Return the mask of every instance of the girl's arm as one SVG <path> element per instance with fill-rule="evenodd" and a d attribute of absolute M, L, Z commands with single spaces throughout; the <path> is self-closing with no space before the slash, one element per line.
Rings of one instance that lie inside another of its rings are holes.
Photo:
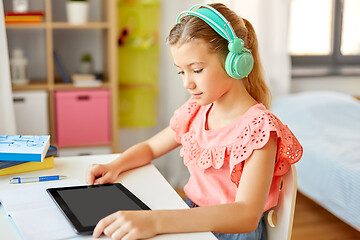
<path fill-rule="evenodd" d="M 88 167 L 86 174 L 86 180 L 88 184 L 101 184 L 116 181 L 120 173 L 128 170 L 142 166 L 148 164 L 152 160 L 159 157 L 175 148 L 180 145 L 175 141 L 175 133 L 169 126 L 151 138 L 143 142 L 137 144 L 125 151 L 117 158 L 113 161 L 107 164 L 93 164 Z"/>
<path fill-rule="evenodd" d="M 194 232 L 199 232 L 210 231 L 224 233 L 236 233 L 251 232 L 256 229 L 262 214 L 269 192 L 272 180 L 275 163 L 277 147 L 277 143 L 276 136 L 272 133 L 268 143 L 262 149 L 254 151 L 250 158 L 246 161 L 239 186 L 237 192 L 236 201 L 233 203 L 212 206 L 181 210 L 164 210 L 142 211 L 120 211 L 109 216 L 103 219 L 99 222 L 94 230 L 93 237 L 99 237 L 103 231 L 104 234 L 114 239 L 139 239 L 151 237 L 157 234 L 165 233 Z"/>

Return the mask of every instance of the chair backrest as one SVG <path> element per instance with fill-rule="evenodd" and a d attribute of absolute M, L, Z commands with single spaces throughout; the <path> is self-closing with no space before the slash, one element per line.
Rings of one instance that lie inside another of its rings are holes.
<path fill-rule="evenodd" d="M 297 190 L 297 177 L 295 165 L 291 165 L 291 169 L 283 176 L 282 183 L 282 187 L 280 193 L 278 204 L 277 206 L 267 211 L 265 218 L 266 220 L 266 226 L 267 230 L 268 240 L 290 240 L 291 238 L 295 206 Z"/>

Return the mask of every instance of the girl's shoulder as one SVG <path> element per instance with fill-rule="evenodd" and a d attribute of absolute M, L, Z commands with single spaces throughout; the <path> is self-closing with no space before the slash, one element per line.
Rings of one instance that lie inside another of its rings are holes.
<path fill-rule="evenodd" d="M 188 99 L 183 105 L 176 110 L 175 111 L 170 121 L 170 127 L 175 131 L 176 135 L 175 139 L 179 142 L 181 141 L 181 137 L 184 133 L 188 131 L 189 128 L 193 118 L 194 118 L 201 107 L 201 105 L 197 104 L 195 100 L 192 98 Z"/>
<path fill-rule="evenodd" d="M 267 143 L 270 137 L 271 132 L 275 132 L 277 136 L 277 159 L 274 174 L 276 176 L 280 176 L 286 173 L 291 165 L 299 161 L 304 150 L 298 140 L 287 125 L 283 124 L 279 118 L 261 104 L 257 104 L 249 109 L 243 122 L 242 123 L 241 129 L 234 144 L 235 148 L 232 149 L 231 154 L 231 161 L 230 165 L 233 170 L 240 163 L 249 158 L 253 151 L 263 148 Z M 238 182 L 240 178 L 239 176 L 233 176 L 233 182 Z"/>
<path fill-rule="evenodd" d="M 281 132 L 286 125 L 283 124 L 278 117 L 269 110 L 263 105 L 263 104 L 259 103 L 249 108 L 247 112 L 241 117 L 241 120 L 238 125 L 241 130 L 247 129 L 253 133 L 259 132 L 270 131 L 276 131 L 278 136 L 280 137 L 282 136 Z M 256 137 L 261 137 L 261 135 L 256 135 Z"/>
<path fill-rule="evenodd" d="M 239 129 L 237 139 L 237 144 L 241 144 L 249 146 L 252 150 L 257 149 L 261 149 L 268 141 L 271 132 L 275 132 L 277 136 L 279 142 L 286 145 L 290 145 L 298 142 L 295 136 L 291 131 L 287 125 L 282 123 L 282 121 L 262 104 L 256 104 L 249 109 L 247 113 L 245 113 L 242 120 L 239 125 Z"/>

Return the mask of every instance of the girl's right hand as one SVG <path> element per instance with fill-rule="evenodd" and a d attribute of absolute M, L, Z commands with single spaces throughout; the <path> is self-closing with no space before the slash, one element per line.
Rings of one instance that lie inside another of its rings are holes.
<path fill-rule="evenodd" d="M 112 183 L 116 181 L 118 176 L 119 176 L 119 171 L 111 165 L 109 164 L 92 164 L 87 168 L 86 175 L 86 180 L 87 184 L 93 185 L 94 184 L 99 184 Z"/>

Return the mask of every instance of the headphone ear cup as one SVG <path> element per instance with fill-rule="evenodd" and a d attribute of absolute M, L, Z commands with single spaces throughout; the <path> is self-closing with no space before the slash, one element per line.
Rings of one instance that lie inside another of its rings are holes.
<path fill-rule="evenodd" d="M 251 53 L 246 51 L 240 54 L 236 57 L 235 64 L 235 70 L 237 74 L 243 78 L 248 76 L 252 70 L 253 69 L 254 61 L 253 57 Z"/>
<path fill-rule="evenodd" d="M 233 65 L 233 64 L 235 60 L 235 58 L 237 54 L 232 52 L 229 52 L 226 58 L 225 65 L 225 69 L 228 75 L 233 78 L 237 79 L 241 79 L 240 78 L 236 73 L 234 70 Z"/>
<path fill-rule="evenodd" d="M 248 76 L 251 71 L 252 71 L 254 63 L 253 57 L 250 52 L 246 51 L 238 54 L 230 52 L 228 54 L 225 63 L 225 69 L 228 75 L 236 79 L 241 79 Z"/>

